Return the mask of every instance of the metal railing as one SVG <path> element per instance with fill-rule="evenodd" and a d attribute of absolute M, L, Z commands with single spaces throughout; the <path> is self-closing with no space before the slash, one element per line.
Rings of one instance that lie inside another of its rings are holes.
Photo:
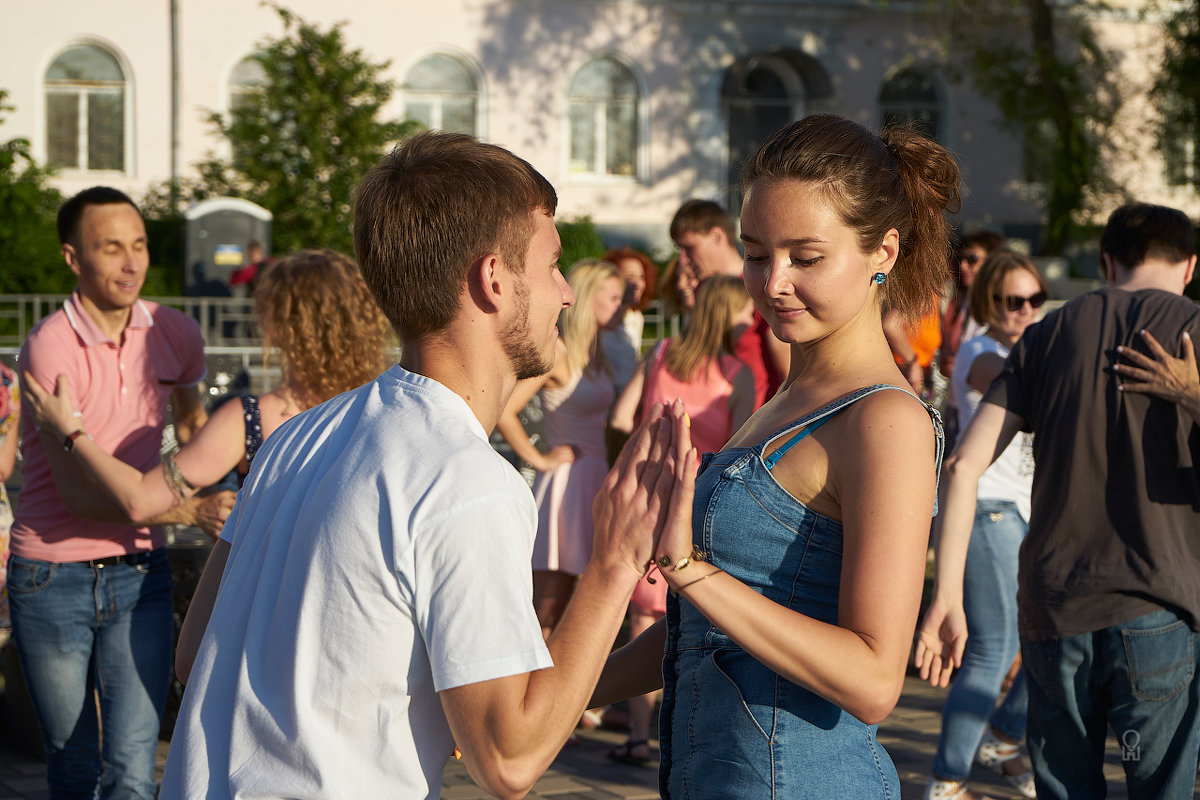
<path fill-rule="evenodd" d="M 242 349 L 260 353 L 263 341 L 256 324 L 252 300 L 248 298 L 208 297 L 148 297 L 147 299 L 179 310 L 197 320 L 201 327 L 208 351 L 231 355 Z M 0 354 L 16 354 L 28 333 L 44 318 L 61 308 L 68 295 L 60 294 L 0 294 Z M 665 317 L 661 303 L 655 301 L 645 312 L 644 342 L 650 343 L 678 333 L 678 319 Z"/>

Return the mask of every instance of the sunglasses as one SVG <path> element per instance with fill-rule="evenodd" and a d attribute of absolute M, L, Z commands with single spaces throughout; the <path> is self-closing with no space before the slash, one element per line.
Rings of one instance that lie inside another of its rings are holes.
<path fill-rule="evenodd" d="M 1012 312 L 1019 312 L 1027 302 L 1032 309 L 1036 310 L 1042 307 L 1048 298 L 1046 292 L 1039 292 L 1029 297 L 1017 295 L 995 296 L 996 302 L 1002 302 L 1007 311 Z"/>
<path fill-rule="evenodd" d="M 974 265 L 981 261 L 983 257 L 977 253 L 967 253 L 962 256 L 960 260 L 965 262 L 969 265 Z"/>

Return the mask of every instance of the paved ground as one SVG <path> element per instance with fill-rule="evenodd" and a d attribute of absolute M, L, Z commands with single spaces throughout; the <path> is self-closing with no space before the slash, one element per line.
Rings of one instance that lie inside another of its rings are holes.
<path fill-rule="evenodd" d="M 607 751 L 623 740 L 624 735 L 616 731 L 580 731 L 581 745 L 564 750 L 551 769 L 535 786 L 529 798 L 554 798 L 558 800 L 650 800 L 658 797 L 655 769 L 617 764 L 604 758 Z M 920 800 L 937 741 L 944 690 L 933 689 L 910 677 L 898 708 L 880 727 L 879 738 L 894 758 L 901 778 L 904 800 Z M 47 797 L 42 762 L 16 749 L 10 744 L 0 746 L 0 800 L 43 800 Z M 461 765 L 451 761 L 447 769 L 441 800 L 472 800 L 487 796 L 470 779 Z M 1108 754 L 1109 797 L 1118 800 L 1126 798 L 1119 761 L 1120 747 L 1114 740 L 1110 740 Z M 977 768 L 972 784 L 997 800 L 1020 797 L 996 777 Z M 162 741 L 159 748 L 160 770 L 168 745 Z"/>

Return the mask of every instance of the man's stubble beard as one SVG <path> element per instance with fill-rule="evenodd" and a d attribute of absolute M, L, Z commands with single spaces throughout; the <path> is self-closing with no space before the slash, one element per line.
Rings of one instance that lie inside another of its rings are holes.
<path fill-rule="evenodd" d="M 530 336 L 529 323 L 529 315 L 530 301 L 527 287 L 523 279 L 515 283 L 515 297 L 517 305 L 517 312 L 512 323 L 502 331 L 502 344 L 504 351 L 510 362 L 517 380 L 523 380 L 543 375 L 553 367 L 553 357 L 545 359 Z"/>

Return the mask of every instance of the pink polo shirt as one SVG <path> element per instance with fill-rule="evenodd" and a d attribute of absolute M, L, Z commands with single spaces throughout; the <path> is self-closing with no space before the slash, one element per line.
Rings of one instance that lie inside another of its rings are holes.
<path fill-rule="evenodd" d="M 177 310 L 140 299 L 134 306 L 121 345 L 109 339 L 83 309 L 77 289 L 60 310 L 40 322 L 28 335 L 19 354 L 20 370 L 30 372 L 43 387 L 53 388 L 59 374 L 67 374 L 83 427 L 104 450 L 143 472 L 158 463 L 167 404 L 174 387 L 195 385 L 205 376 L 204 341 L 197 322 Z M 54 562 L 81 561 L 164 547 L 165 539 L 161 529 L 83 520 L 70 515 L 56 486 L 31 414 L 27 406 L 21 416 L 21 442 L 24 461 L 23 481 L 11 534 L 11 550 L 17 556 Z"/>

